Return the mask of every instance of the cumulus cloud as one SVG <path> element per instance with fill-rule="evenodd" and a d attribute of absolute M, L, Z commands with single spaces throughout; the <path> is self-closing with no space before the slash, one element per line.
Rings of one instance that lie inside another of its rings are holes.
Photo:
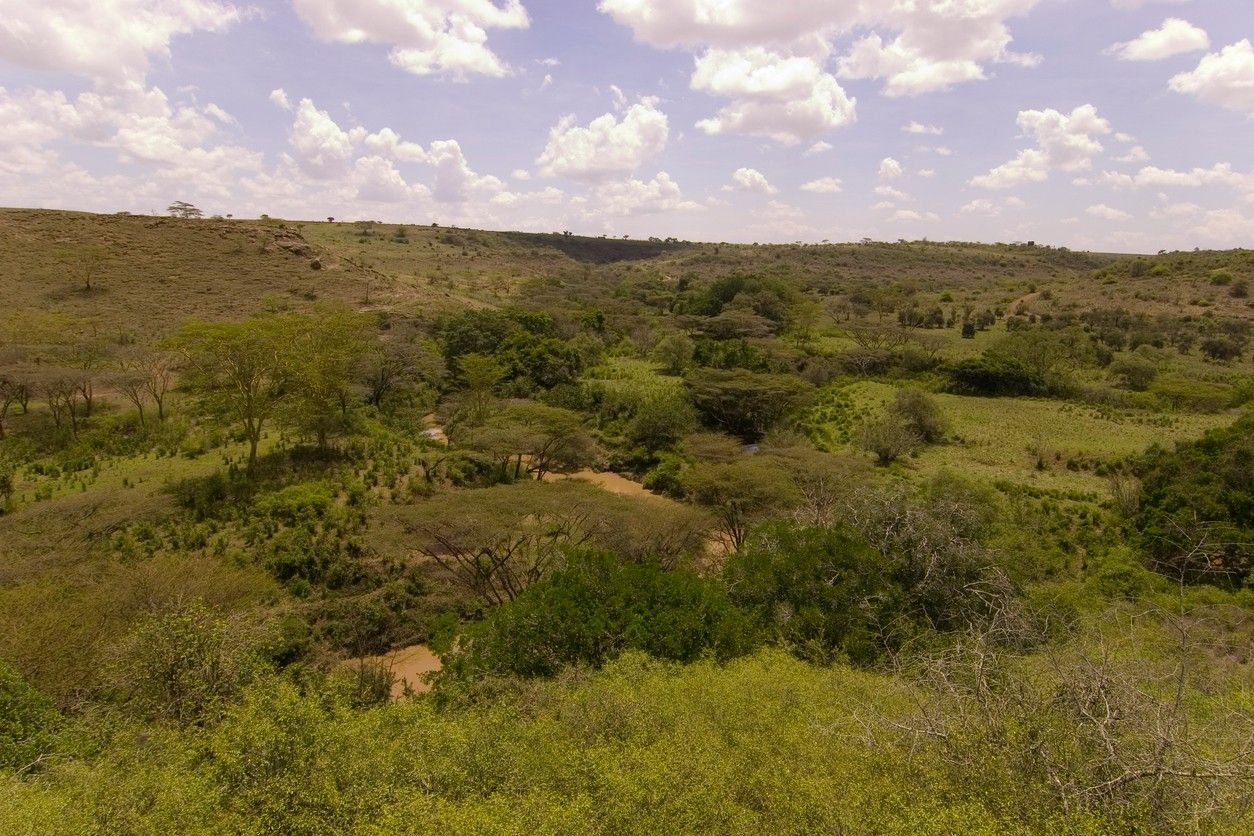
<path fill-rule="evenodd" d="M 732 174 L 732 184 L 724 188 L 728 190 L 742 191 L 763 194 L 774 194 L 778 192 L 777 188 L 771 185 L 765 176 L 755 169 L 743 167 L 738 169 Z"/>
<path fill-rule="evenodd" d="M 390 46 L 389 59 L 394 66 L 417 75 L 439 74 L 461 77 L 473 74 L 502 77 L 509 71 L 507 66 L 487 45 L 488 29 L 526 29 L 531 22 L 521 0 L 393 0 L 292 0 L 296 12 L 321 40 L 346 43 L 378 43 Z"/>
<path fill-rule="evenodd" d="M 1105 204 L 1099 204 L 1088 207 L 1085 211 L 1090 216 L 1109 221 L 1116 221 L 1127 220 L 1132 216 L 1128 213 L 1111 207 Z"/>
<path fill-rule="evenodd" d="M 900 178 L 903 174 L 903 167 L 898 161 L 890 157 L 882 159 L 878 171 L 878 176 L 882 179 L 888 180 Z"/>
<path fill-rule="evenodd" d="M 1155 61 L 1192 51 L 1207 49 L 1210 45 L 1209 37 L 1205 31 L 1180 18 L 1169 18 L 1157 29 L 1147 31 L 1131 41 L 1114 44 L 1106 51 L 1124 61 Z"/>
<path fill-rule="evenodd" d="M 304 97 L 297 107 L 294 121 L 289 134 L 289 142 L 295 162 L 306 175 L 318 179 L 330 179 L 342 176 L 350 167 L 354 151 L 354 144 L 365 137 L 366 132 L 359 128 L 351 132 L 343 130 L 327 111 L 318 109 L 310 99 Z"/>
<path fill-rule="evenodd" d="M 1249 39 L 1245 39 L 1225 47 L 1219 53 L 1210 53 L 1203 57 L 1194 70 L 1176 75 L 1170 79 L 1169 86 L 1174 91 L 1195 96 L 1202 101 L 1235 110 L 1254 113 L 1254 47 Z"/>
<path fill-rule="evenodd" d="M 903 132 L 918 135 L 934 135 L 938 136 L 944 134 L 944 128 L 925 124 L 916 121 L 912 121 L 901 128 Z"/>
<path fill-rule="evenodd" d="M 833 149 L 833 145 L 824 141 L 819 141 L 812 144 L 804 153 L 805 156 L 813 156 L 824 153 Z"/>
<path fill-rule="evenodd" d="M 739 50 L 711 49 L 697 59 L 690 84 L 692 89 L 731 99 L 715 116 L 698 122 L 697 127 L 709 134 L 735 133 L 766 137 L 788 144 L 794 144 L 855 121 L 856 100 L 848 96 L 833 76 L 823 70 L 820 60 L 810 56 L 789 55 L 761 47 L 750 47 Z"/>
<path fill-rule="evenodd" d="M 578 126 L 573 115 L 564 116 L 551 131 L 546 146 L 536 162 L 540 173 L 546 176 L 559 176 L 592 181 L 605 180 L 633 173 L 647 160 L 662 152 L 668 142 L 669 130 L 667 116 L 658 108 L 656 98 L 646 98 L 628 108 L 620 120 L 610 113 L 600 116 L 584 127 Z"/>
<path fill-rule="evenodd" d="M 889 40 L 877 32 L 862 37 L 840 58 L 838 77 L 854 79 L 884 79 L 884 94 L 891 96 L 909 96 L 948 89 L 957 84 L 986 78 L 985 66 L 990 63 L 1006 63 L 1030 67 L 1041 63 L 1039 56 L 1010 51 L 1012 38 L 1007 23 L 1010 18 L 1026 15 L 1039 0 L 956 0 L 942 3 L 870 3 L 861 5 L 863 26 L 885 28 L 899 33 Z"/>
<path fill-rule="evenodd" d="M 168 57 L 171 41 L 177 36 L 200 31 L 223 32 L 246 16 L 242 8 L 216 0 L 178 0 L 172 3 L 143 0 L 0 0 L 0 58 L 31 69 L 70 73 L 104 83 L 139 82 L 145 78 L 152 59 Z"/>
<path fill-rule="evenodd" d="M 842 181 L 834 177 L 823 177 L 803 184 L 800 188 L 804 191 L 813 193 L 826 194 L 838 193 L 842 191 Z"/>
<path fill-rule="evenodd" d="M 430 161 L 435 169 L 434 184 L 431 192 L 437 201 L 449 203 L 465 202 L 477 194 L 491 194 L 502 190 L 504 185 L 498 178 L 489 175 L 483 176 L 477 174 L 471 169 L 457 140 L 441 140 L 432 142 L 428 152 Z"/>
<path fill-rule="evenodd" d="M 699 204 L 685 199 L 679 186 L 667 172 L 660 172 L 650 180 L 644 181 L 632 178 L 600 184 L 594 189 L 593 198 L 597 211 L 617 215 L 637 215 L 676 211 L 697 211 L 702 208 Z"/>
<path fill-rule="evenodd" d="M 876 195 L 894 200 L 902 201 L 909 200 L 910 196 L 906 193 L 894 187 L 885 185 L 875 187 L 874 192 Z"/>
<path fill-rule="evenodd" d="M 972 179 L 970 185 L 992 189 L 1010 188 L 1027 182 L 1040 182 L 1047 179 L 1051 170 L 1077 171 L 1089 168 L 1093 157 L 1104 149 L 1095 136 L 1111 133 L 1109 123 L 1098 115 L 1096 108 L 1087 104 L 1076 108 L 1068 115 L 1052 109 L 1022 111 L 1018 114 L 1017 123 L 1024 135 L 1034 138 L 1035 147 L 1023 150 L 1012 160 Z"/>
<path fill-rule="evenodd" d="M 898 209 L 888 218 L 893 221 L 940 221 L 939 216 L 933 212 L 927 212 L 925 213 L 909 209 Z"/>
<path fill-rule="evenodd" d="M 1138 145 L 1130 149 L 1127 153 L 1115 158 L 1116 162 L 1127 163 L 1137 163 L 1149 161 L 1150 157 L 1148 153 L 1143 147 Z"/>
<path fill-rule="evenodd" d="M 285 90 L 281 88 L 276 88 L 269 93 L 269 100 L 274 104 L 283 110 L 287 111 L 291 111 L 293 107 Z"/>
<path fill-rule="evenodd" d="M 1001 210 L 994 202 L 988 199 L 982 198 L 971 201 L 960 208 L 961 214 L 967 214 L 991 216 L 996 216 L 1000 214 Z"/>
<path fill-rule="evenodd" d="M 1134 176 L 1105 170 L 1099 179 L 1100 184 L 1121 188 L 1196 188 L 1210 186 L 1228 187 L 1254 196 L 1254 171 L 1244 172 L 1236 171 L 1230 163 L 1219 163 L 1207 168 L 1198 167 L 1185 171 L 1148 166 L 1143 167 Z"/>

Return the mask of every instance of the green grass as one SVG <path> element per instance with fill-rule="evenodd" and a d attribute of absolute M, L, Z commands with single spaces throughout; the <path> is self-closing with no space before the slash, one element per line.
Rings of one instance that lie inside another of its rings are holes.
<path fill-rule="evenodd" d="M 1097 472 L 1099 465 L 1113 463 L 1158 444 L 1168 446 L 1179 440 L 1198 437 L 1210 429 L 1232 422 L 1228 414 L 1204 415 L 1103 410 L 1065 401 L 1029 398 L 990 398 L 937 394 L 936 399 L 951 423 L 950 441 L 923 448 L 917 456 L 902 462 L 905 470 L 925 477 L 942 470 L 956 471 L 990 483 L 1004 480 L 1040 489 L 1106 495 L 1106 478 Z M 858 424 L 881 413 L 896 391 L 890 384 L 864 382 L 824 391 L 809 420 L 811 433 L 821 447 L 833 451 L 847 449 L 856 441 Z"/>

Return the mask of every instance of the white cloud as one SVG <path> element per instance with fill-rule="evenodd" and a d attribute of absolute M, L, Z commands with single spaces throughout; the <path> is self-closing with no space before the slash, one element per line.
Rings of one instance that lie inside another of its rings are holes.
<path fill-rule="evenodd" d="M 1098 115 L 1095 107 L 1086 104 L 1076 108 L 1068 115 L 1052 109 L 1021 111 L 1016 122 L 1024 134 L 1035 139 L 1036 147 L 1020 151 L 1016 158 L 972 179 L 970 185 L 993 189 L 1009 188 L 1028 182 L 1040 182 L 1046 180 L 1051 170 L 1077 171 L 1089 168 L 1093 156 L 1102 151 L 1102 146 L 1093 136 L 1111 133 L 1109 123 Z"/>
<path fill-rule="evenodd" d="M 441 74 L 462 77 L 471 74 L 502 76 L 508 73 L 507 65 L 487 47 L 487 29 L 523 29 L 529 27 L 529 18 L 520 0 L 504 0 L 500 5 L 492 0 L 292 0 L 296 12 L 321 40 L 346 43 L 379 43 L 391 46 L 388 58 L 394 66 L 418 75 Z"/>
<path fill-rule="evenodd" d="M 789 44 L 818 32 L 841 30 L 858 23 L 861 15 L 860 4 L 846 0 L 810 0 L 794 3 L 770 3 L 747 0 L 601 0 L 597 8 L 622 25 L 630 27 L 638 40 L 656 47 L 667 48 L 679 46 L 694 48 L 709 46 L 732 49 L 761 44 Z"/>
<path fill-rule="evenodd" d="M 1104 204 L 1098 204 L 1089 207 L 1085 210 L 1088 215 L 1098 218 L 1111 221 L 1118 221 L 1130 219 L 1131 215 L 1126 212 L 1113 208 Z"/>
<path fill-rule="evenodd" d="M 343 176 L 350 166 L 354 151 L 354 143 L 365 136 L 364 130 L 358 129 L 357 136 L 343 130 L 327 112 L 318 109 L 309 98 L 301 99 L 296 111 L 295 119 L 289 134 L 289 142 L 292 148 L 295 162 L 305 174 L 316 179 L 331 179 Z"/>
<path fill-rule="evenodd" d="M 1117 9 L 1124 10 L 1132 10 L 1153 4 L 1176 4 L 1188 2 L 1190 0 L 1111 0 L 1111 6 Z"/>
<path fill-rule="evenodd" d="M 725 190 L 732 190 L 750 192 L 762 194 L 774 194 L 778 192 L 777 188 L 771 185 L 765 176 L 755 169 L 742 167 L 736 170 L 732 176 L 732 184 L 726 187 Z"/>
<path fill-rule="evenodd" d="M 805 156 L 814 156 L 824 153 L 833 149 L 833 145 L 824 141 L 818 141 L 811 145 L 804 153 Z"/>
<path fill-rule="evenodd" d="M 924 178 L 933 178 L 936 176 L 936 172 L 934 169 L 926 168 L 924 169 L 920 169 L 917 173 L 918 176 Z"/>
<path fill-rule="evenodd" d="M 905 209 L 898 209 L 889 219 L 893 221 L 939 221 L 940 219 L 938 215 L 932 212 L 921 213 L 920 211 Z"/>
<path fill-rule="evenodd" d="M 941 127 L 923 124 L 917 121 L 912 121 L 901 128 L 903 132 L 918 135 L 934 135 L 938 136 L 944 134 L 944 129 Z"/>
<path fill-rule="evenodd" d="M 885 185 L 881 185 L 874 188 L 874 193 L 879 196 L 902 201 L 909 200 L 910 196 L 906 193 L 894 187 Z"/>
<path fill-rule="evenodd" d="M 1202 101 L 1235 110 L 1254 113 L 1254 48 L 1248 38 L 1225 47 L 1219 53 L 1210 53 L 1203 57 L 1195 69 L 1172 77 L 1169 82 L 1170 88 L 1176 92 L 1194 95 Z"/>
<path fill-rule="evenodd" d="M 393 203 L 405 200 L 411 196 L 411 189 L 391 161 L 377 156 L 359 158 L 354 165 L 354 178 L 357 198 L 369 202 Z"/>
<path fill-rule="evenodd" d="M 660 172 L 649 181 L 642 181 L 634 178 L 621 181 L 613 181 L 598 185 L 593 192 L 593 202 L 597 212 L 615 215 L 636 215 L 675 211 L 696 211 L 702 208 L 700 204 L 684 199 L 680 187 L 666 172 Z"/>
<path fill-rule="evenodd" d="M 698 121 L 697 127 L 709 134 L 733 133 L 767 137 L 786 144 L 794 144 L 855 121 L 856 100 L 848 96 L 833 76 L 823 70 L 818 59 L 808 56 L 791 56 L 759 46 L 737 50 L 711 49 L 698 58 L 690 83 L 692 89 L 732 99 L 716 116 Z"/>
<path fill-rule="evenodd" d="M 1000 215 L 1001 209 L 989 199 L 982 198 L 971 201 L 960 208 L 960 212 L 964 214 L 970 214 L 990 216 L 995 216 Z"/>
<path fill-rule="evenodd" d="M 0 59 L 38 70 L 64 72 L 107 83 L 140 82 L 146 77 L 152 58 L 167 58 L 173 37 L 199 31 L 222 32 L 242 19 L 245 13 L 241 8 L 215 0 L 55 0 L 0 0 Z"/>
<path fill-rule="evenodd" d="M 1137 163 L 1146 162 L 1150 159 L 1150 155 L 1143 147 L 1138 145 L 1133 147 L 1125 154 L 1115 158 L 1116 162 L 1127 163 Z"/>
<path fill-rule="evenodd" d="M 899 162 L 891 157 L 888 157 L 881 160 L 878 171 L 878 176 L 882 179 L 888 180 L 900 178 L 903 174 L 903 168 Z"/>
<path fill-rule="evenodd" d="M 366 148 L 387 158 L 408 162 L 429 163 L 431 160 L 427 150 L 417 143 L 404 141 L 392 129 L 385 127 L 376 133 L 365 136 L 363 141 Z"/>
<path fill-rule="evenodd" d="M 1195 188 L 1207 186 L 1223 186 L 1254 195 L 1254 171 L 1244 172 L 1236 171 L 1230 163 L 1218 163 L 1209 168 L 1196 167 L 1187 171 L 1160 168 L 1155 166 L 1145 166 L 1134 175 L 1105 171 L 1101 174 L 1100 183 L 1117 188 Z"/>
<path fill-rule="evenodd" d="M 669 132 L 667 116 L 657 108 L 657 99 L 645 98 L 630 107 L 619 120 L 612 114 L 607 113 L 595 119 L 586 127 L 577 126 L 573 115 L 564 116 L 551 131 L 546 146 L 536 162 L 540 173 L 546 176 L 559 176 L 593 181 L 609 179 L 633 173 L 647 160 L 659 154 L 666 146 Z"/>
<path fill-rule="evenodd" d="M 274 104 L 283 110 L 287 111 L 291 111 L 293 107 L 289 98 L 285 90 L 281 88 L 276 88 L 269 93 L 269 100 Z"/>
<path fill-rule="evenodd" d="M 1114 44 L 1106 51 L 1124 61 L 1155 61 L 1192 51 L 1207 49 L 1210 45 L 1209 37 L 1205 31 L 1179 18 L 1167 18 L 1159 29 L 1147 31 L 1131 41 Z"/>
<path fill-rule="evenodd" d="M 839 77 L 854 79 L 884 79 L 884 94 L 891 96 L 915 95 L 947 89 L 959 83 L 987 78 L 984 66 L 989 63 L 1007 63 L 1030 67 L 1040 63 L 1040 56 L 1012 52 L 1009 47 L 1012 40 L 1007 23 L 1010 18 L 1026 15 L 1039 0 L 951 0 L 951 2 L 868 3 L 860 5 L 862 22 L 867 27 L 882 27 L 901 33 L 888 41 L 876 31 L 859 39 L 839 61 Z"/>
<path fill-rule="evenodd" d="M 1166 203 L 1150 211 L 1150 217 L 1157 220 L 1172 220 L 1195 217 L 1203 213 L 1202 207 L 1193 203 L 1180 203 L 1176 204 Z"/>
<path fill-rule="evenodd" d="M 480 176 L 470 168 L 458 142 L 450 139 L 432 142 L 428 153 L 432 164 L 435 168 L 433 195 L 437 201 L 449 203 L 465 202 L 477 194 L 492 194 L 503 190 L 504 184 L 494 176 Z"/>
<path fill-rule="evenodd" d="M 800 188 L 804 191 L 815 193 L 826 194 L 838 193 L 842 191 L 842 181 L 834 177 L 824 177 L 803 184 Z"/>

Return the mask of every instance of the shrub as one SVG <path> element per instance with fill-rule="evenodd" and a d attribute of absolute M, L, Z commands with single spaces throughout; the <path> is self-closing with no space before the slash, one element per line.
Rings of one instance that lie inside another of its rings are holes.
<path fill-rule="evenodd" d="M 898 389 L 890 409 L 892 413 L 901 419 L 923 442 L 931 444 L 943 440 L 949 429 L 948 421 L 935 397 L 923 390 L 912 388 Z"/>
<path fill-rule="evenodd" d="M 55 747 L 55 732 L 60 724 L 60 716 L 48 698 L 26 682 L 20 674 L 0 659 L 0 769 L 27 769 Z"/>
<path fill-rule="evenodd" d="M 723 661 L 750 651 L 758 640 L 750 618 L 731 603 L 721 585 L 685 569 L 667 570 L 654 560 L 630 564 L 601 551 L 572 554 L 566 566 L 464 632 L 455 650 L 446 657 L 442 681 L 469 681 L 485 676 L 550 677 L 569 665 L 599 666 L 629 650 L 641 650 L 657 658 L 691 662 L 707 652 Z"/>
<path fill-rule="evenodd" d="M 1025 396 L 1042 394 L 1046 387 L 1042 377 L 1032 372 L 1016 361 L 984 355 L 978 358 L 970 358 L 949 367 L 950 389 L 957 394 L 992 396 Z"/>
<path fill-rule="evenodd" d="M 917 450 L 921 442 L 920 437 L 908 423 L 897 415 L 890 415 L 867 423 L 862 428 L 860 443 L 862 449 L 874 453 L 879 464 L 888 465 L 900 458 Z"/>
<path fill-rule="evenodd" d="M 730 558 L 724 573 L 733 601 L 753 612 L 765 632 L 807 660 L 826 664 L 842 657 L 861 664 L 874 660 L 881 649 L 876 641 L 876 624 L 891 598 L 880 558 L 857 533 L 841 528 L 804 528 L 777 522 L 757 532 L 746 549 Z"/>

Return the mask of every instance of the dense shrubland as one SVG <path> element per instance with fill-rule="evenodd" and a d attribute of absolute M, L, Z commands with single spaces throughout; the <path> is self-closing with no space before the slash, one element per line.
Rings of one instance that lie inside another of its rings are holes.
<path fill-rule="evenodd" d="M 383 235 L 367 224 L 314 231 L 328 265 L 369 253 L 386 303 L 271 299 L 211 321 L 173 321 L 148 334 L 117 312 L 23 309 L 0 333 L 0 787 L 0 828 L 13 832 L 684 831 L 1242 832 L 1252 825 L 1250 552 L 1254 547 L 1250 325 L 1236 294 L 1254 266 L 1243 252 L 1119 260 L 1043 248 L 910 244 L 815 248 L 728 248 L 672 242 L 632 246 L 420 228 Z M 429 695 L 390 703 L 386 652 L 424 642 L 443 656 Z M 402 301 L 411 259 L 435 268 L 423 289 L 467 294 L 430 307 Z M 1157 297 L 1184 282 L 1202 303 L 1183 310 Z M 1109 284 L 1133 289 L 1134 309 L 1115 308 Z M 106 271 L 90 291 L 104 299 L 119 276 Z"/>

